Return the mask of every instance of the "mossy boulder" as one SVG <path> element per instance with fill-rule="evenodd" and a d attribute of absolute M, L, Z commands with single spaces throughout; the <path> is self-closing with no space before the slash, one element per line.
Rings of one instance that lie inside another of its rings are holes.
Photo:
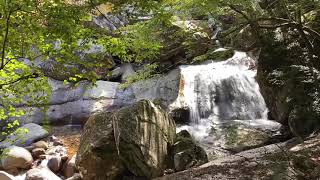
<path fill-rule="evenodd" d="M 175 171 L 180 171 L 188 169 L 193 167 L 197 167 L 203 164 L 208 162 L 208 158 L 206 153 L 204 149 L 195 143 L 188 131 L 184 130 L 177 134 L 177 138 L 175 143 L 173 146 L 173 157 L 174 167 Z"/>
<path fill-rule="evenodd" d="M 280 136 L 280 131 L 281 125 L 275 122 L 273 126 L 271 121 L 270 123 L 266 120 L 258 120 L 250 121 L 246 122 L 245 120 L 240 121 L 234 120 L 234 121 L 230 120 L 223 123 L 214 125 L 211 130 L 209 137 L 207 140 L 212 143 L 218 144 L 222 149 L 230 151 L 231 153 L 235 153 L 254 148 L 263 146 L 273 141 L 276 134 Z M 263 129 L 260 127 L 264 126 L 267 128 Z M 217 157 L 210 157 L 211 160 Z M 216 154 L 220 153 L 214 151 Z"/>
<path fill-rule="evenodd" d="M 231 126 L 226 129 L 226 131 L 224 137 L 226 140 L 225 148 L 230 150 L 234 152 L 241 152 L 241 151 L 265 145 L 271 137 L 267 133 L 253 129 L 246 128 L 238 126 Z"/>
<path fill-rule="evenodd" d="M 169 157 L 169 146 L 173 145 L 175 134 L 175 123 L 161 107 L 147 100 L 142 100 L 132 105 L 110 113 L 100 113 L 90 118 L 86 124 L 81 139 L 80 146 L 76 162 L 79 167 L 80 172 L 84 175 L 84 179 L 115 179 L 123 177 L 125 170 L 136 176 L 150 178 L 161 176 L 166 168 Z"/>

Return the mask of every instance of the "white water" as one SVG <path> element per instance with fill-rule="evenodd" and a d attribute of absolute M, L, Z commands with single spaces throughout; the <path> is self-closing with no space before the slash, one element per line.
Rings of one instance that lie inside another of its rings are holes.
<path fill-rule="evenodd" d="M 200 65 L 189 65 L 180 67 L 183 80 L 184 80 L 183 94 L 180 98 L 180 102 L 190 109 L 190 117 L 191 123 L 178 128 L 178 130 L 187 129 L 197 140 L 202 141 L 208 136 L 212 128 L 215 124 L 219 124 L 235 120 L 246 120 L 267 119 L 267 108 L 264 100 L 259 90 L 259 86 L 255 79 L 256 71 L 254 70 L 250 70 L 250 67 L 254 66 L 254 61 L 243 52 L 236 52 L 234 56 L 226 61 L 218 62 L 209 62 L 208 64 Z"/>

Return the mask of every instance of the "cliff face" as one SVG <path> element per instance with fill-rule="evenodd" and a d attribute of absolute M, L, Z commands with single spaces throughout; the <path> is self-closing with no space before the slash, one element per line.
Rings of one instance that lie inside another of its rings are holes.
<path fill-rule="evenodd" d="M 258 82 L 267 105 L 273 118 L 283 124 L 288 124 L 294 135 L 303 136 L 308 135 L 320 129 L 320 119 L 319 88 L 319 68 L 311 64 L 306 54 L 304 49 L 300 47 L 300 44 L 286 44 L 282 42 L 268 42 L 262 50 L 259 59 L 259 63 L 257 77 Z"/>

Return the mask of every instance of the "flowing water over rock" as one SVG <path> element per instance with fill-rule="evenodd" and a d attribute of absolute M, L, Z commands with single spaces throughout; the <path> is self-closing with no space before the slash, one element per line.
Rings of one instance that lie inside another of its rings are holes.
<path fill-rule="evenodd" d="M 260 143 L 266 143 L 263 136 L 269 136 L 271 132 L 275 132 L 279 130 L 281 125 L 277 123 L 267 120 L 267 108 L 264 100 L 259 90 L 259 86 L 255 79 L 256 71 L 249 69 L 255 65 L 255 62 L 243 52 L 236 52 L 234 56 L 226 61 L 214 62 L 209 62 L 203 65 L 195 65 L 181 66 L 182 84 L 180 95 L 178 99 L 179 105 L 188 107 L 190 111 L 190 121 L 189 125 L 180 126 L 179 130 L 185 129 L 189 131 L 194 137 L 198 141 L 207 148 L 214 148 L 218 147 L 224 149 L 233 149 L 231 145 L 236 143 L 237 149 L 239 145 L 244 146 L 256 146 Z M 257 137 L 264 131 L 270 132 L 262 135 L 253 144 L 247 142 Z M 237 142 L 240 138 L 244 138 L 241 142 Z"/>

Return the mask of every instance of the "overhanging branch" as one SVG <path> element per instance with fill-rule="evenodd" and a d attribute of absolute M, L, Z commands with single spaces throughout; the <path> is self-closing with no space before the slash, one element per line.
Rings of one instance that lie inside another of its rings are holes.
<path fill-rule="evenodd" d="M 24 76 L 21 77 L 16 79 L 9 82 L 5 82 L 7 83 L 0 84 L 0 89 L 4 88 L 2 87 L 4 86 L 11 85 L 23 80 L 32 79 L 30 78 L 35 78 L 39 77 L 39 74 L 35 73 L 32 74 Z"/>

